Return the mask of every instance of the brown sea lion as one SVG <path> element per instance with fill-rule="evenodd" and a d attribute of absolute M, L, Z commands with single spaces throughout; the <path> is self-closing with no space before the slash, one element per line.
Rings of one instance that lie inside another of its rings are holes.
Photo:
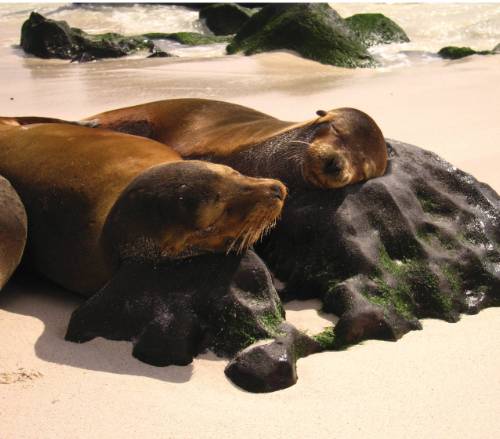
<path fill-rule="evenodd" d="M 19 197 L 9 182 L 4 178 L 0 176 L 0 291 L 12 274 L 20 262 L 25 246 L 27 231 L 27 222 L 25 209 Z"/>
<path fill-rule="evenodd" d="M 287 122 L 243 106 L 225 102 L 201 99 L 171 99 L 104 112 L 87 118 L 83 122 L 100 127 L 151 138 L 171 146 L 185 158 L 206 160 L 226 164 L 247 175 L 258 177 L 278 178 L 291 187 L 303 184 L 327 189 L 341 187 L 371 178 L 384 175 L 387 163 L 387 148 L 382 132 L 374 121 L 366 114 L 353 108 L 341 108 L 329 111 L 317 111 L 317 118 L 301 123 Z"/>
<path fill-rule="evenodd" d="M 249 247 L 274 221 L 282 209 L 286 188 L 276 180 L 246 177 L 228 167 L 199 161 L 182 161 L 179 154 L 162 144 L 151 140 L 110 131 L 55 123 L 20 126 L 0 125 L 0 171 L 14 186 L 26 208 L 29 225 L 28 248 L 29 258 L 37 271 L 66 288 L 87 295 L 94 293 L 107 282 L 123 261 L 141 259 L 175 259 L 206 252 L 221 252 Z"/>

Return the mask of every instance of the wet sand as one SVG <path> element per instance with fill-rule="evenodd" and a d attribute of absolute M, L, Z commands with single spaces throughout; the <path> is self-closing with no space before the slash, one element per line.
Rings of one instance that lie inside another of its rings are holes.
<path fill-rule="evenodd" d="M 454 324 L 425 319 L 423 331 L 410 333 L 397 343 L 370 341 L 341 352 L 323 353 L 298 361 L 299 382 L 293 388 L 267 395 L 248 394 L 233 386 L 223 375 L 225 361 L 207 353 L 187 367 L 156 368 L 139 362 L 131 356 L 131 343 L 96 340 L 79 346 L 62 340 L 70 314 L 81 300 L 49 284 L 12 284 L 0 294 L 0 437 L 4 439 L 71 437 L 75 438 L 108 437 L 217 438 L 221 437 L 326 438 L 402 437 L 485 438 L 500 436 L 500 375 L 500 309 L 489 309 Z M 426 65 L 390 70 L 345 70 L 316 64 L 283 52 L 247 58 L 229 57 L 212 60 L 140 60 L 106 61 L 82 65 L 9 56 L 0 61 L 1 67 L 0 115 L 41 115 L 78 118 L 115 107 L 159 99 L 191 96 L 226 100 L 251 106 L 284 119 L 300 120 L 312 117 L 317 109 L 351 106 L 363 109 L 376 119 L 386 136 L 413 143 L 436 152 L 500 191 L 500 126 L 498 119 L 500 57 L 475 57 L 453 62 L 437 60 Z M 313 332 L 330 323 L 328 317 L 317 315 L 318 302 L 288 305 L 288 319 Z"/>

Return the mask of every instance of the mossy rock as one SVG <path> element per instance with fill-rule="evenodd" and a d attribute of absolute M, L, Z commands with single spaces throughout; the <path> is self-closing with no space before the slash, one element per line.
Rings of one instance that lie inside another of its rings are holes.
<path fill-rule="evenodd" d="M 164 33 L 149 33 L 132 36 L 126 36 L 115 33 L 108 33 L 91 35 L 80 29 L 70 27 L 66 22 L 47 19 L 34 11 L 23 25 L 21 33 L 21 46 L 25 52 L 43 58 L 53 58 L 68 59 L 80 61 L 88 61 L 98 59 L 123 57 L 140 50 L 147 50 L 154 56 L 171 56 L 155 48 L 154 40 L 161 39 L 169 39 L 187 45 L 193 46 L 229 42 L 229 37 L 208 35 L 192 32 Z"/>
<path fill-rule="evenodd" d="M 175 33 L 165 34 L 151 33 L 143 35 L 153 40 L 158 39 L 168 39 L 176 41 L 182 44 L 193 46 L 206 45 L 212 44 L 229 42 L 230 38 L 223 36 L 218 36 L 206 35 L 198 33 L 192 32 L 179 32 Z"/>
<path fill-rule="evenodd" d="M 156 40 L 163 40 L 167 39 L 175 41 L 181 44 L 192 46 L 207 45 L 212 44 L 229 42 L 231 37 L 221 36 L 205 35 L 200 33 L 192 32 L 187 32 L 165 33 L 156 32 L 154 33 L 149 33 L 143 34 L 139 36 L 153 41 Z"/>
<path fill-rule="evenodd" d="M 276 4 L 268 5 L 252 16 L 236 35 L 227 50 L 230 55 L 241 51 L 247 55 L 276 50 L 286 49 L 295 51 L 302 56 L 322 63 L 345 67 L 369 66 L 373 64 L 373 60 L 362 44 L 338 14 L 326 4 Z"/>
<path fill-rule="evenodd" d="M 210 5 L 200 10 L 199 15 L 200 19 L 204 19 L 208 28 L 216 35 L 229 35 L 234 34 L 246 23 L 253 13 L 252 10 L 243 7 L 236 4 L 224 3 L 219 4 Z"/>
<path fill-rule="evenodd" d="M 143 49 L 151 50 L 153 46 L 152 42 L 146 38 L 140 36 L 132 37 L 127 37 L 114 33 L 108 33 L 97 35 L 89 35 L 80 29 L 71 27 L 64 21 L 57 21 L 48 19 L 33 11 L 28 19 L 23 23 L 21 33 L 21 46 L 25 52 L 43 58 L 78 59 L 83 58 L 87 59 L 110 58 L 123 57 L 135 51 Z"/>
<path fill-rule="evenodd" d="M 489 55 L 495 53 L 495 49 L 492 51 L 484 50 L 486 51 L 478 51 L 474 50 L 469 47 L 464 47 L 448 46 L 439 50 L 438 55 L 445 59 L 458 59 L 477 54 L 482 55 Z"/>
<path fill-rule="evenodd" d="M 401 27 L 389 18 L 379 13 L 366 13 L 362 14 L 356 14 L 345 19 L 345 21 L 358 37 L 367 47 L 380 44 L 384 44 L 408 42 L 410 41 L 407 35 Z"/>
<path fill-rule="evenodd" d="M 384 176 L 333 191 L 298 189 L 291 190 L 279 224 L 259 247 L 258 251 L 278 279 L 286 285 L 282 295 L 288 299 L 321 298 L 325 311 L 334 313 L 340 317 L 333 333 L 324 333 L 316 339 L 326 347 L 340 347 L 368 338 L 397 339 L 410 330 L 419 328 L 418 319 L 429 317 L 455 322 L 461 313 L 476 313 L 487 306 L 500 306 L 500 197 L 489 187 L 430 152 L 396 141 L 389 141 L 389 165 Z"/>
<path fill-rule="evenodd" d="M 500 53 L 500 43 L 498 44 L 493 48 L 493 52 L 496 54 L 496 53 Z"/>
<path fill-rule="evenodd" d="M 104 287 L 76 310 L 72 315 L 66 337 L 69 341 L 82 342 L 98 337 L 134 341 L 134 355 L 143 361 L 156 365 L 187 364 L 202 350 L 209 348 L 220 355 L 231 356 L 259 340 L 273 338 L 279 335 L 279 327 L 284 321 L 284 312 L 279 298 L 273 286 L 271 276 L 261 259 L 251 250 L 242 255 L 208 254 L 182 260 L 166 260 L 159 264 L 127 262 L 117 274 L 113 282 Z"/>

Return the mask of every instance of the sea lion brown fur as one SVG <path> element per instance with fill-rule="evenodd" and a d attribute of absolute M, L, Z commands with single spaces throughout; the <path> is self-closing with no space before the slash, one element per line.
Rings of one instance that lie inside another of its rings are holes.
<path fill-rule="evenodd" d="M 205 252 L 218 252 L 249 247 L 280 214 L 285 194 L 285 187 L 276 180 L 248 178 L 228 167 L 199 161 L 183 161 L 176 152 L 155 141 L 119 133 L 56 123 L 19 126 L 0 125 L 0 171 L 14 186 L 26 208 L 29 225 L 28 251 L 30 259 L 38 271 L 57 283 L 71 290 L 87 295 L 94 293 L 108 281 L 123 261 L 138 259 L 175 259 Z"/>
<path fill-rule="evenodd" d="M 27 222 L 25 209 L 19 197 L 10 183 L 4 178 L 0 176 L 0 290 L 2 289 L 20 262 L 24 250 L 27 234 Z"/>
<path fill-rule="evenodd" d="M 247 175 L 258 177 L 278 178 L 291 187 L 303 184 L 327 189 L 341 187 L 385 174 L 387 162 L 387 150 L 385 140 L 378 126 L 367 114 L 353 108 L 342 108 L 329 111 L 317 111 L 318 118 L 301 123 L 287 122 L 243 106 L 225 102 L 201 99 L 171 99 L 109 111 L 89 117 L 82 122 L 100 127 L 151 138 L 171 146 L 185 158 L 196 158 L 226 164 Z"/>

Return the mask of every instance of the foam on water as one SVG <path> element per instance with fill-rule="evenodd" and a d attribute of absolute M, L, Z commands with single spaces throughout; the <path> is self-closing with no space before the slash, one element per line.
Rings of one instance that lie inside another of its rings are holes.
<path fill-rule="evenodd" d="M 182 57 L 205 58 L 224 56 L 226 53 L 226 49 L 227 43 L 220 43 L 197 46 L 189 46 L 170 40 L 156 40 L 155 43 L 156 47 L 170 54 Z"/>
<path fill-rule="evenodd" d="M 391 67 L 412 65 L 418 63 L 432 62 L 437 59 L 435 55 L 442 47 L 453 45 L 458 46 L 468 46 L 478 50 L 490 50 L 500 42 L 500 4 L 424 4 L 420 3 L 402 4 L 385 4 L 377 3 L 367 4 L 351 3 L 331 4 L 339 14 L 345 18 L 358 13 L 381 13 L 392 19 L 402 27 L 410 38 L 410 42 L 402 44 L 379 45 L 371 48 L 369 52 L 384 66 Z"/>
<path fill-rule="evenodd" d="M 420 3 L 404 4 L 376 4 L 336 3 L 331 6 L 344 17 L 363 12 L 380 12 L 397 22 L 406 32 L 410 38 L 411 43 L 374 46 L 370 51 L 383 67 L 389 68 L 431 62 L 437 59 L 435 53 L 441 48 L 449 45 L 468 46 L 479 50 L 490 49 L 500 42 L 500 4 L 424 4 Z M 4 30 L 0 36 L 0 43 L 4 46 L 18 43 L 20 26 L 33 9 L 51 18 L 68 21 L 72 26 L 79 27 L 90 33 L 117 32 L 130 35 L 148 32 L 171 32 L 186 31 L 210 33 L 203 23 L 198 18 L 198 12 L 179 6 L 170 6 L 158 4 L 34 4 L 0 4 L 0 21 Z M 172 42 L 162 42 L 163 49 L 181 57 L 205 57 L 220 56 L 224 54 L 223 44 L 198 47 L 195 48 Z M 18 32 L 5 33 L 5 26 Z"/>

